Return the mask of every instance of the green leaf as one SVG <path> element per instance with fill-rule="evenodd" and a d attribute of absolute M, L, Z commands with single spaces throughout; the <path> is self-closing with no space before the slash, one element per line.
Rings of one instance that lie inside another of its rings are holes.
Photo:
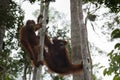
<path fill-rule="evenodd" d="M 114 80 L 120 80 L 120 76 L 119 75 L 115 75 L 113 79 Z"/>
<path fill-rule="evenodd" d="M 107 73 L 107 69 L 108 68 L 104 69 L 103 73 L 104 77 Z"/>
<path fill-rule="evenodd" d="M 107 56 L 111 56 L 113 54 L 114 50 L 113 49 L 110 53 L 109 52 Z"/>
<path fill-rule="evenodd" d="M 119 38 L 120 38 L 120 29 L 116 29 L 111 33 L 111 37 L 112 39 Z"/>
<path fill-rule="evenodd" d="M 115 50 L 116 48 L 120 48 L 120 43 L 118 43 L 114 46 Z"/>

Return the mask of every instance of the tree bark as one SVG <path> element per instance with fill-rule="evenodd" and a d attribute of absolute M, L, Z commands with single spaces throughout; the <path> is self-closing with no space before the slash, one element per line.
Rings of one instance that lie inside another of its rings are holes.
<path fill-rule="evenodd" d="M 78 18 L 78 11 L 77 7 L 78 1 L 76 0 L 70 0 L 71 15 L 71 38 L 72 52 L 72 59 L 73 63 L 80 63 L 80 60 L 82 60 L 81 45 L 81 43 L 82 45 L 81 40 L 80 30 L 81 32 L 80 28 L 81 29 L 79 25 Z M 82 72 L 81 74 L 77 74 L 73 75 L 73 80 L 84 80 L 83 74 L 84 75 Z"/>
<path fill-rule="evenodd" d="M 3 40 L 5 33 L 5 27 L 4 26 L 0 26 L 0 52 L 2 52 L 3 44 Z"/>
<path fill-rule="evenodd" d="M 6 29 L 5 25 L 1 24 L 0 25 L 0 52 L 1 52 L 3 45 L 3 40 L 5 33 L 5 27 Z M 0 0 L 1 12 L 3 10 L 7 10 L 9 6 L 10 2 L 9 0 Z M 3 20 L 2 22 L 4 22 Z"/>
<path fill-rule="evenodd" d="M 6 26 L 4 24 L 2 24 L 6 21 L 2 21 L 3 23 L 1 24 L 0 25 L 0 56 L 2 59 L 2 54 L 1 56 L 2 50 L 3 50 L 5 45 L 3 45 L 3 41 L 4 43 L 3 39 L 5 35 Z M 1 8 L 0 6 L 2 12 L 2 10 L 7 10 L 9 6 L 10 2 L 9 0 L 0 0 L 0 4 Z M 0 64 L 0 67 L 2 67 L 2 70 L 0 70 L 1 74 L 0 78 L 1 77 L 0 79 L 2 80 L 5 80 L 6 74 L 6 67 L 4 67 L 4 66 Z M 4 17 L 4 16 L 3 15 L 3 17 Z"/>
<path fill-rule="evenodd" d="M 43 22 L 42 28 L 38 31 L 38 36 L 40 36 L 40 54 L 39 54 L 39 60 L 43 60 L 44 57 L 43 57 L 43 50 L 44 50 L 44 38 L 45 38 L 46 26 L 48 24 L 46 23 L 47 17 L 48 17 L 49 3 L 50 3 L 49 1 L 44 4 L 44 3 L 41 3 L 40 8 L 42 9 L 40 10 L 40 14 L 43 15 L 43 19 L 45 20 Z M 37 67 L 34 67 L 34 71 L 33 71 L 33 80 L 43 80 L 42 75 L 41 76 L 42 66 L 40 66 L 37 68 Z M 43 0 L 40 1 L 43 2 Z M 39 20 L 38 20 L 39 21 Z M 39 23 L 40 23 L 40 22 Z"/>
<path fill-rule="evenodd" d="M 92 80 L 92 64 L 89 62 L 92 62 L 89 50 L 88 39 L 87 27 L 86 26 L 83 21 L 83 17 L 82 6 L 82 0 L 78 0 L 78 6 L 77 4 L 78 8 L 78 19 L 81 30 L 80 33 L 81 31 L 80 35 L 81 33 L 81 44 L 82 42 L 81 46 L 81 50 L 84 64 L 84 80 Z"/>
<path fill-rule="evenodd" d="M 91 70 L 92 72 L 91 68 L 91 64 L 88 63 L 88 59 L 91 59 L 90 56 L 88 44 L 88 40 L 87 29 L 83 21 L 83 17 L 82 6 L 82 0 L 70 0 L 71 8 L 70 6 L 71 10 L 71 40 L 72 50 L 72 54 L 73 62 L 76 63 L 81 61 L 79 60 L 83 60 L 83 67 L 84 65 L 83 73 L 81 74 L 73 75 L 73 80 L 91 80 Z"/>

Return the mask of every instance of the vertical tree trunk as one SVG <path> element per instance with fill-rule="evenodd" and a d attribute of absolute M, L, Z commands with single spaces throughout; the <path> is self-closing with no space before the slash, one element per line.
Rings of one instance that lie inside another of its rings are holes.
<path fill-rule="evenodd" d="M 0 26 L 0 53 L 2 51 L 3 45 L 3 39 L 5 34 L 5 30 L 4 26 Z"/>
<path fill-rule="evenodd" d="M 73 62 L 76 63 L 76 62 L 80 62 L 80 60 L 83 60 L 84 69 L 82 74 L 73 75 L 73 80 L 91 80 L 91 73 L 90 75 L 91 71 L 91 66 L 88 62 L 88 58 L 91 59 L 90 56 L 88 44 L 88 40 L 87 29 L 83 22 L 83 18 L 82 5 L 82 1 L 80 0 L 70 0 L 71 8 L 71 36 L 72 52 Z"/>
<path fill-rule="evenodd" d="M 39 60 L 43 60 L 43 55 L 44 45 L 44 41 L 46 29 L 46 21 L 48 16 L 49 4 L 50 2 L 49 1 L 47 2 L 44 4 L 45 3 L 41 3 L 40 8 L 41 8 L 40 12 L 41 10 L 40 14 L 43 15 L 43 19 L 44 19 L 42 27 L 39 31 L 38 34 L 39 37 L 40 35 L 40 49 Z M 42 69 L 42 66 L 38 67 L 39 68 L 35 67 L 34 66 L 33 76 L 33 80 L 43 80 L 41 73 Z M 43 2 L 43 0 L 40 1 Z M 38 19 L 38 21 L 39 21 L 39 20 Z"/>
<path fill-rule="evenodd" d="M 2 50 L 3 44 L 3 40 L 5 33 L 5 25 L 1 24 L 0 24 L 0 52 Z M 8 9 L 9 5 L 8 7 L 10 1 L 8 0 L 0 0 L 1 11 L 4 10 Z M 3 8 L 3 6 L 4 6 L 4 7 Z M 3 22 L 4 22 L 4 21 L 3 20 Z"/>
<path fill-rule="evenodd" d="M 3 45 L 3 39 L 5 35 L 5 31 L 6 27 L 4 24 L 0 24 L 0 57 L 2 58 L 1 52 L 2 54 L 2 49 L 3 49 L 5 45 Z M 10 1 L 8 0 L 0 0 L 0 4 L 1 8 L 0 6 L 2 12 L 3 9 L 4 10 L 8 9 Z M 2 70 L 0 70 L 1 74 L 0 76 L 1 78 L 0 77 L 1 80 L 5 80 L 6 74 L 6 68 L 2 65 L 0 63 L 0 67 L 2 67 Z M 5 22 L 4 20 L 3 23 Z M 3 6 L 4 6 L 4 7 L 3 8 Z M 4 16 L 3 15 L 3 17 L 4 17 Z"/>
<path fill-rule="evenodd" d="M 81 29 L 79 25 L 78 18 L 78 11 L 77 7 L 78 1 L 76 0 L 70 0 L 70 3 L 71 7 L 70 5 L 71 11 L 71 38 L 72 52 L 72 59 L 73 63 L 80 63 L 80 60 L 82 60 L 81 45 L 81 43 L 82 45 L 81 40 L 80 30 L 81 32 L 80 28 Z M 83 72 L 82 74 L 73 75 L 73 80 L 84 80 L 83 74 L 84 76 Z"/>
<path fill-rule="evenodd" d="M 91 58 L 89 50 L 88 39 L 87 28 L 85 24 L 83 22 L 83 18 L 82 5 L 82 0 L 78 0 L 78 6 L 77 4 L 78 8 L 78 19 L 81 30 L 80 33 L 81 31 L 80 35 L 81 33 L 81 44 L 82 42 L 81 46 L 81 50 L 84 64 L 84 80 L 92 80 L 92 64 L 89 63 L 91 62 Z M 89 60 L 90 62 L 88 62 L 88 58 Z"/>

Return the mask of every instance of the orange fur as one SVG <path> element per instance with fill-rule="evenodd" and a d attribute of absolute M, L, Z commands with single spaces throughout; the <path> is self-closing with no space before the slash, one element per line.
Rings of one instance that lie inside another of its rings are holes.
<path fill-rule="evenodd" d="M 68 54 L 67 48 L 65 47 L 67 43 L 66 41 L 57 39 L 55 39 L 57 38 L 53 39 L 53 43 L 51 43 L 51 42 L 47 35 L 45 37 L 45 45 L 48 49 L 48 51 L 46 50 L 44 50 L 44 60 L 46 64 L 50 71 L 52 71 L 59 74 L 64 75 L 73 73 L 77 73 L 80 72 L 78 73 L 82 72 L 83 68 L 83 64 L 82 62 L 79 64 L 72 64 L 70 61 Z"/>
<path fill-rule="evenodd" d="M 42 61 L 38 61 L 38 56 L 40 47 L 39 43 L 39 39 L 37 35 L 35 34 L 35 30 L 36 31 L 40 28 L 42 27 L 42 23 L 38 24 L 34 24 L 36 23 L 32 20 L 28 20 L 25 26 L 23 26 L 20 30 L 20 41 L 22 46 L 25 50 L 29 56 L 35 66 L 37 67 L 41 64 L 43 64 Z"/>

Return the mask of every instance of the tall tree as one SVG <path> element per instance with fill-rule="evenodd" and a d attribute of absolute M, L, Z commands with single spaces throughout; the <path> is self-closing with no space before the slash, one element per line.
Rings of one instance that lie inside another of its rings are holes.
<path fill-rule="evenodd" d="M 12 58 L 11 53 L 12 55 L 12 50 L 18 49 L 17 43 L 16 41 L 18 40 L 16 40 L 18 36 L 17 37 L 18 31 L 17 32 L 18 28 L 17 26 L 16 28 L 16 25 L 20 26 L 22 24 L 21 22 L 23 21 L 20 21 L 24 19 L 23 18 L 21 15 L 23 14 L 19 15 L 19 13 L 21 10 L 20 8 L 14 1 L 10 0 L 0 0 L 0 79 L 3 80 L 9 80 L 7 79 L 12 80 L 10 79 L 14 80 L 15 78 L 16 76 L 17 78 L 17 74 L 20 69 L 19 62 L 19 60 L 14 60 L 16 59 Z M 4 46 L 3 43 L 3 37 L 4 39 Z M 19 64 L 17 65 L 15 67 L 15 64 Z"/>
<path fill-rule="evenodd" d="M 6 10 L 9 6 L 9 2 L 8 4 L 9 1 L 3 0 L 5 1 L 0 0 L 0 4 L 1 8 L 0 13 L 0 19 L 1 17 L 0 22 L 0 53 L 2 50 L 3 44 L 3 40 L 5 32 L 5 25 L 3 24 L 5 19 L 3 21 L 2 18 L 6 17 L 3 15 Z M 3 9 L 4 7 L 4 11 Z"/>
<path fill-rule="evenodd" d="M 3 47 L 4 47 L 3 43 L 3 39 L 5 34 L 5 27 L 1 25 L 0 28 L 0 52 L 1 52 Z"/>
<path fill-rule="evenodd" d="M 73 75 L 73 80 L 91 80 L 91 74 L 90 74 L 92 70 L 91 71 L 91 66 L 92 65 L 88 64 L 87 58 L 91 59 L 89 54 L 91 53 L 89 53 L 88 42 L 87 29 L 84 23 L 83 24 L 83 19 L 82 4 L 82 0 L 70 0 L 71 16 L 71 39 L 72 51 L 72 55 L 73 59 L 72 57 L 74 63 L 77 63 L 81 61 L 79 60 L 83 60 L 83 63 L 84 69 L 82 74 Z"/>

